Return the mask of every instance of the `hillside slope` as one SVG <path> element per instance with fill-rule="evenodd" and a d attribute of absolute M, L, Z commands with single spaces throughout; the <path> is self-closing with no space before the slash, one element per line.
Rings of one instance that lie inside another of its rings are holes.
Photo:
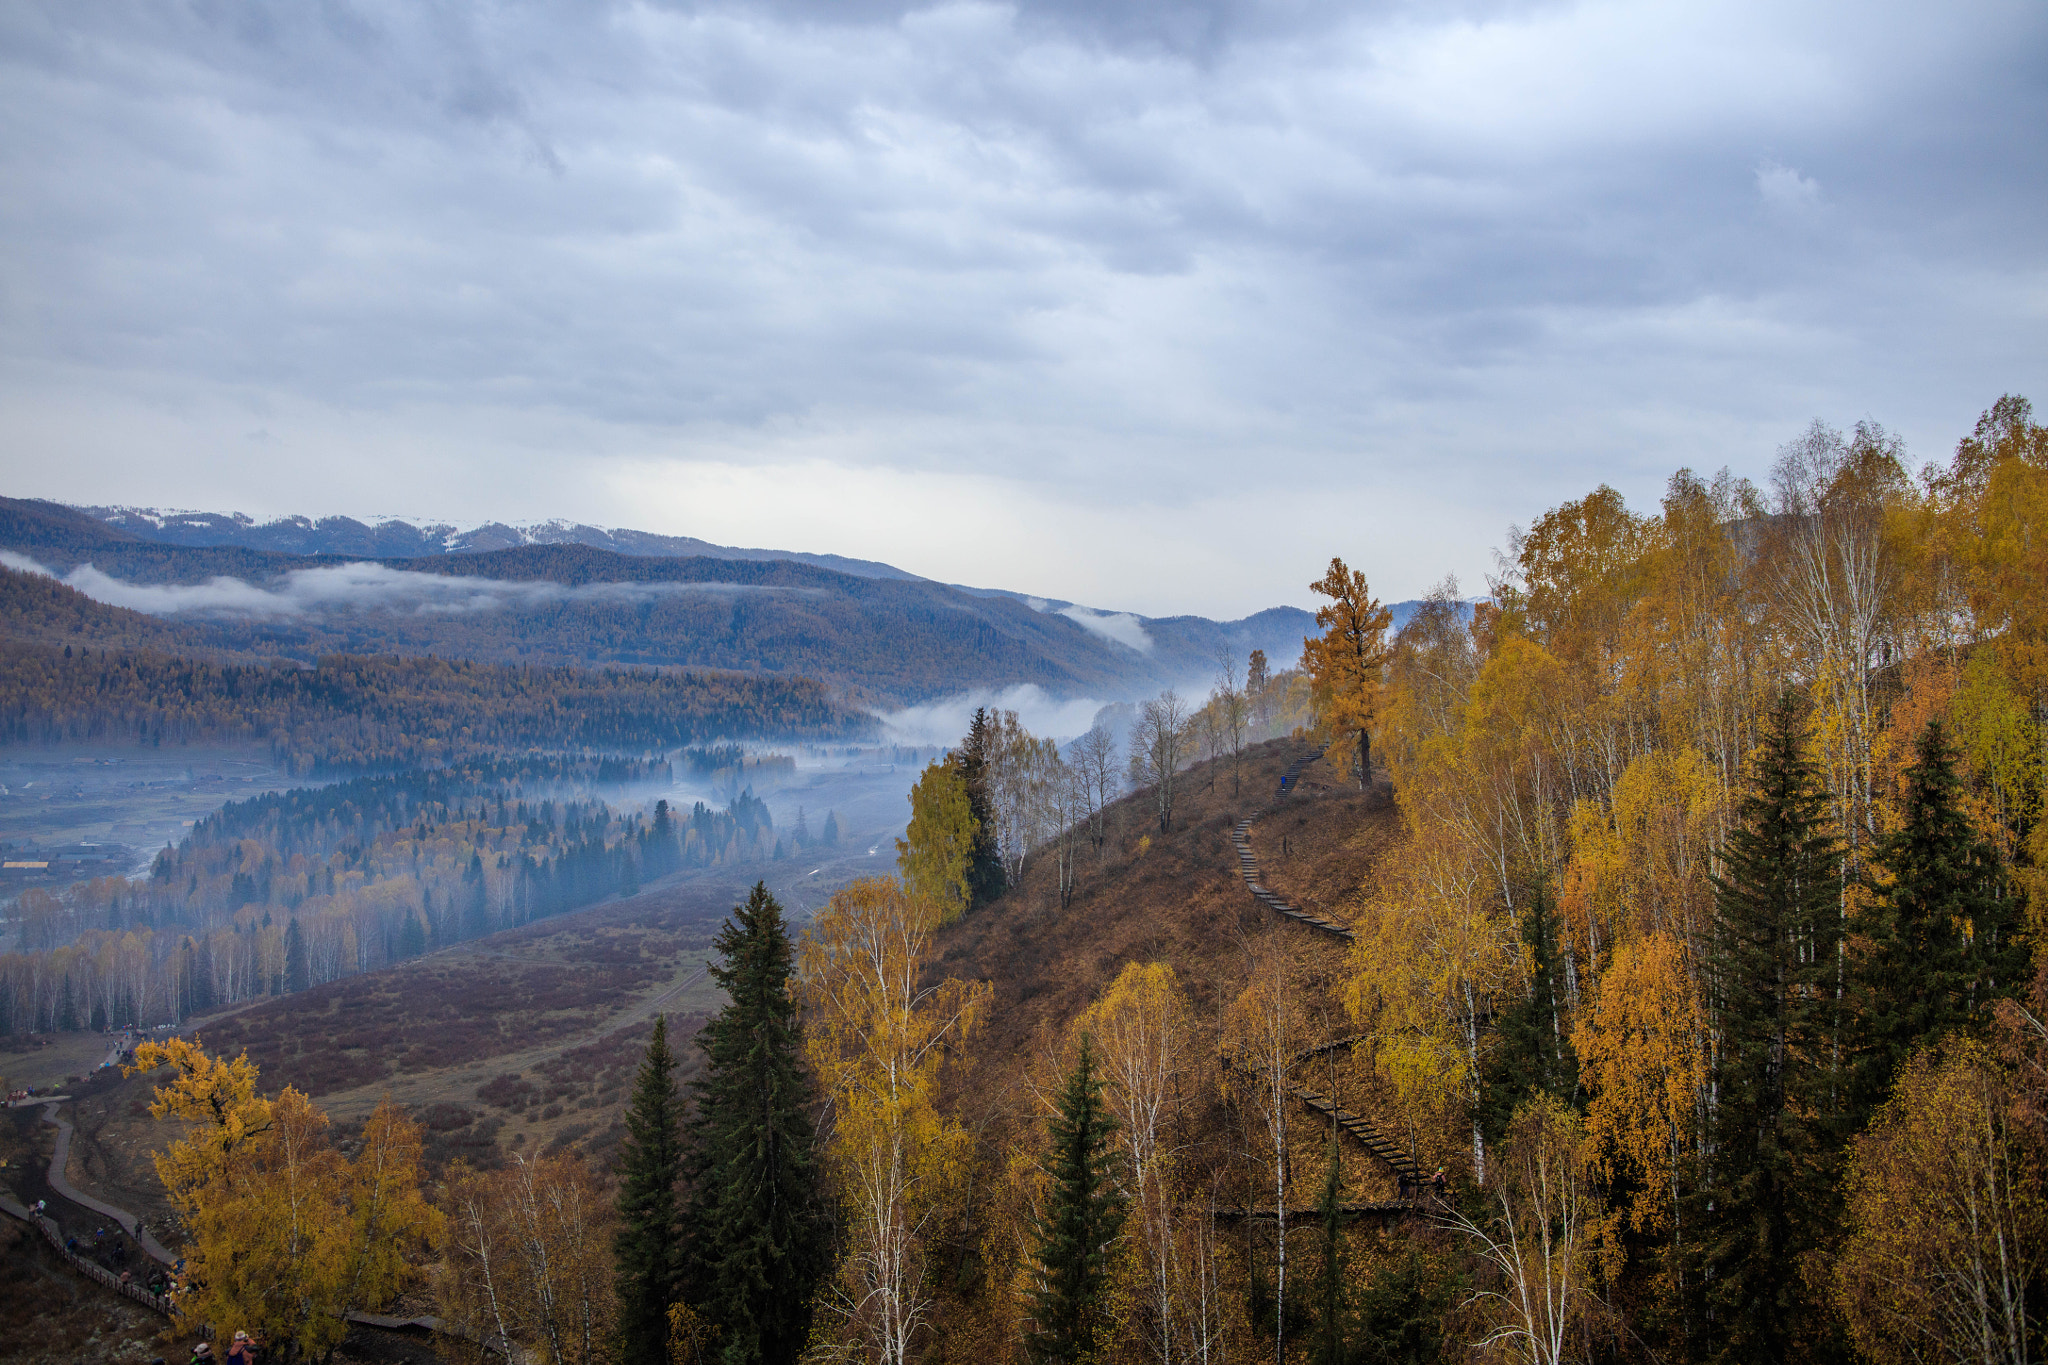
<path fill-rule="evenodd" d="M 1129 962 L 1163 962 L 1173 967 L 1201 1018 L 1201 1045 L 1212 1054 L 1220 1047 L 1222 1014 L 1243 987 L 1249 960 L 1264 952 L 1284 955 L 1325 1039 L 1348 1033 L 1333 993 L 1347 961 L 1343 944 L 1277 918 L 1253 900 L 1238 872 L 1229 832 L 1241 817 L 1263 810 L 1252 831 L 1268 886 L 1320 912 L 1333 913 L 1373 877 L 1374 858 L 1393 838 L 1399 818 L 1384 781 L 1368 794 L 1332 786 L 1327 765 L 1316 763 L 1288 797 L 1277 795 L 1278 778 L 1291 761 L 1313 750 L 1301 740 L 1279 739 L 1248 750 L 1235 796 L 1228 759 L 1199 764 L 1183 775 L 1172 830 L 1160 833 L 1146 791 L 1126 797 L 1113 806 L 1102 858 L 1083 852 L 1076 892 L 1064 910 L 1057 905 L 1055 870 L 1043 852 L 1027 864 L 1021 883 L 998 901 L 944 929 L 929 975 L 990 981 L 995 992 L 985 1033 L 972 1049 L 982 1074 L 973 1086 L 1002 1092 L 1020 1084 L 1028 1059 L 1071 1026 Z M 1359 1106 L 1370 1107 L 1375 1095 L 1359 1092 Z"/>

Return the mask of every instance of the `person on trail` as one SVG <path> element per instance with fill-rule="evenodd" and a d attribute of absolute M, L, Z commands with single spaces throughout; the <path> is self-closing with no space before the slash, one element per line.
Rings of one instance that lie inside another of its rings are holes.
<path fill-rule="evenodd" d="M 236 1365 L 252 1365 L 255 1358 L 255 1349 L 247 1331 L 237 1330 L 234 1334 L 232 1344 L 227 1353 L 226 1359 Z"/>
<path fill-rule="evenodd" d="M 216 1359 L 208 1342 L 200 1341 L 193 1348 L 191 1362 L 206 1362 L 210 1365 Z"/>
<path fill-rule="evenodd" d="M 1441 1165 L 1436 1169 L 1431 1182 L 1437 1196 L 1441 1198 L 1445 1192 L 1446 1184 L 1446 1176 L 1445 1167 Z"/>

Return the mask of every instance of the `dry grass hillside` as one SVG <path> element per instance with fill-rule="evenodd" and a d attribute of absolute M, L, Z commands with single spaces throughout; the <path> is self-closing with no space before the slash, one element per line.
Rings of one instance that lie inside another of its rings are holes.
<path fill-rule="evenodd" d="M 975 1136 L 977 1157 L 968 1206 L 948 1236 L 946 1279 L 961 1288 L 943 1307 L 933 1359 L 966 1361 L 1002 1349 L 1005 1296 L 983 1277 L 1002 1273 L 1003 1248 L 1017 1241 L 1027 1214 L 1015 1175 L 1043 1148 L 1047 1090 L 1066 1060 L 1077 1020 L 1130 963 L 1166 962 L 1187 994 L 1196 1018 L 1177 1136 L 1193 1198 L 1213 1198 L 1218 1205 L 1272 1207 L 1270 1146 L 1221 1057 L 1231 1048 L 1230 1009 L 1257 972 L 1278 972 L 1301 1009 L 1301 1049 L 1348 1039 L 1354 1031 L 1340 1001 L 1350 959 L 1343 941 L 1276 916 L 1252 898 L 1239 874 L 1230 830 L 1242 816 L 1261 811 L 1251 836 L 1267 885 L 1303 908 L 1334 919 L 1373 882 L 1376 859 L 1392 843 L 1399 816 L 1384 781 L 1367 793 L 1338 786 L 1324 763 L 1311 764 L 1285 798 L 1277 790 L 1288 763 L 1315 750 L 1299 740 L 1277 740 L 1248 751 L 1235 785 L 1227 758 L 1185 773 L 1171 828 L 1160 830 L 1150 792 L 1127 797 L 1112 811 L 1102 855 L 1083 853 L 1076 895 L 1062 909 L 1051 855 L 1036 856 L 1010 894 L 943 930 L 929 976 L 987 980 L 994 990 L 986 1023 L 966 1045 L 948 1083 L 948 1101 Z M 1365 1058 L 1340 1045 L 1296 1066 L 1292 1082 L 1334 1097 L 1429 1169 L 1449 1155 L 1427 1117 L 1402 1114 Z M 1328 1121 L 1296 1103 L 1290 1107 L 1290 1210 L 1313 1206 L 1327 1169 Z M 1388 1201 L 1397 1194 L 1392 1169 L 1346 1138 L 1342 1151 L 1342 1198 L 1361 1202 Z M 1357 1275 L 1367 1277 L 1420 1228 L 1412 1221 L 1357 1228 Z M 1271 1255 L 1269 1224 L 1230 1234 L 1241 1255 Z"/>
<path fill-rule="evenodd" d="M 409 1107 L 426 1128 L 430 1167 L 436 1170 L 453 1158 L 489 1167 L 513 1151 L 572 1145 L 601 1160 L 619 1139 L 622 1104 L 657 1010 L 671 1015 L 672 1030 L 685 1044 L 720 1000 L 703 969 L 712 934 L 747 888 L 739 881 L 708 876 L 460 945 L 384 971 L 352 977 L 196 1022 L 193 1030 L 211 1051 L 247 1054 L 261 1069 L 265 1089 L 292 1083 L 315 1098 L 345 1132 L 388 1094 Z M 166 1136 L 145 1111 L 154 1077 L 103 1074 L 75 1092 L 71 1179 L 117 1204 L 151 1217 L 167 1210 L 148 1155 Z M 683 1076 L 695 1074 L 697 1049 L 680 1046 Z"/>

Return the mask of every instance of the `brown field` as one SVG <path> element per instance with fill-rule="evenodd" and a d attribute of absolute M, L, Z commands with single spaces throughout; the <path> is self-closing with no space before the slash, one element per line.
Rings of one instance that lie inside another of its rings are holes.
<path fill-rule="evenodd" d="M 344 1136 L 387 1094 L 413 1111 L 427 1129 L 429 1163 L 437 1171 L 450 1159 L 493 1165 L 509 1152 L 572 1144 L 597 1157 L 616 1143 L 622 1102 L 657 1009 L 672 1016 L 672 1028 L 685 1042 L 720 1001 L 702 969 L 712 934 L 746 887 L 720 877 L 683 882 L 451 948 L 388 970 L 353 977 L 193 1023 L 190 1030 L 212 1051 L 245 1052 L 262 1070 L 265 1089 L 291 1083 L 319 1100 Z M 157 1218 L 168 1212 L 148 1154 L 168 1136 L 146 1113 L 151 1081 L 108 1074 L 76 1090 L 69 1178 L 123 1207 Z M 695 1070 L 696 1050 L 680 1046 L 686 1076 Z"/>

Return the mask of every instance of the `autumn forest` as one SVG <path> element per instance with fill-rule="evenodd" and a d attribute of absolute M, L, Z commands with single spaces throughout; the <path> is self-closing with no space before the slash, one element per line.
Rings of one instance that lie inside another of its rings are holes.
<path fill-rule="evenodd" d="M 175 1323 L 258 1324 L 282 1356 L 313 1359 L 352 1341 L 349 1313 L 429 1308 L 443 1359 L 572 1362 L 1316 1362 L 2004 1362 L 2040 1360 L 2048 1293 L 2048 693 L 2048 428 L 2008 395 L 1944 459 L 1921 466 L 1878 424 L 1803 431 L 1758 480 L 1680 469 L 1652 507 L 1600 486 L 1513 529 L 1487 583 L 1441 582 L 1399 628 L 1355 564 L 1331 558 L 1298 668 L 1226 648 L 1203 687 L 1145 697 L 1077 738 L 1034 735 L 1016 712 L 989 705 L 917 778 L 894 852 L 809 907 L 779 901 L 760 870 L 840 833 L 780 828 L 748 785 L 744 736 L 868 739 L 872 719 L 808 678 L 344 656 L 302 668 L 164 654 L 147 638 L 98 649 L 16 640 L 0 650 L 0 728 L 13 746 L 84 736 L 152 746 L 232 734 L 329 783 L 228 804 L 138 875 L 22 894 L 16 951 L 0 957 L 0 1027 L 12 1034 L 202 1022 L 130 1058 L 186 1261 L 166 1289 Z M 719 869 L 756 883 L 708 945 L 716 1008 L 636 1021 L 631 1090 L 606 1103 L 613 1138 L 436 1157 L 419 1114 L 389 1099 L 345 1124 L 321 1112 L 319 1085 L 205 1049 L 208 1012 L 291 996 Z M 723 775 L 731 800 L 685 810 L 631 796 L 684 768 Z"/>

